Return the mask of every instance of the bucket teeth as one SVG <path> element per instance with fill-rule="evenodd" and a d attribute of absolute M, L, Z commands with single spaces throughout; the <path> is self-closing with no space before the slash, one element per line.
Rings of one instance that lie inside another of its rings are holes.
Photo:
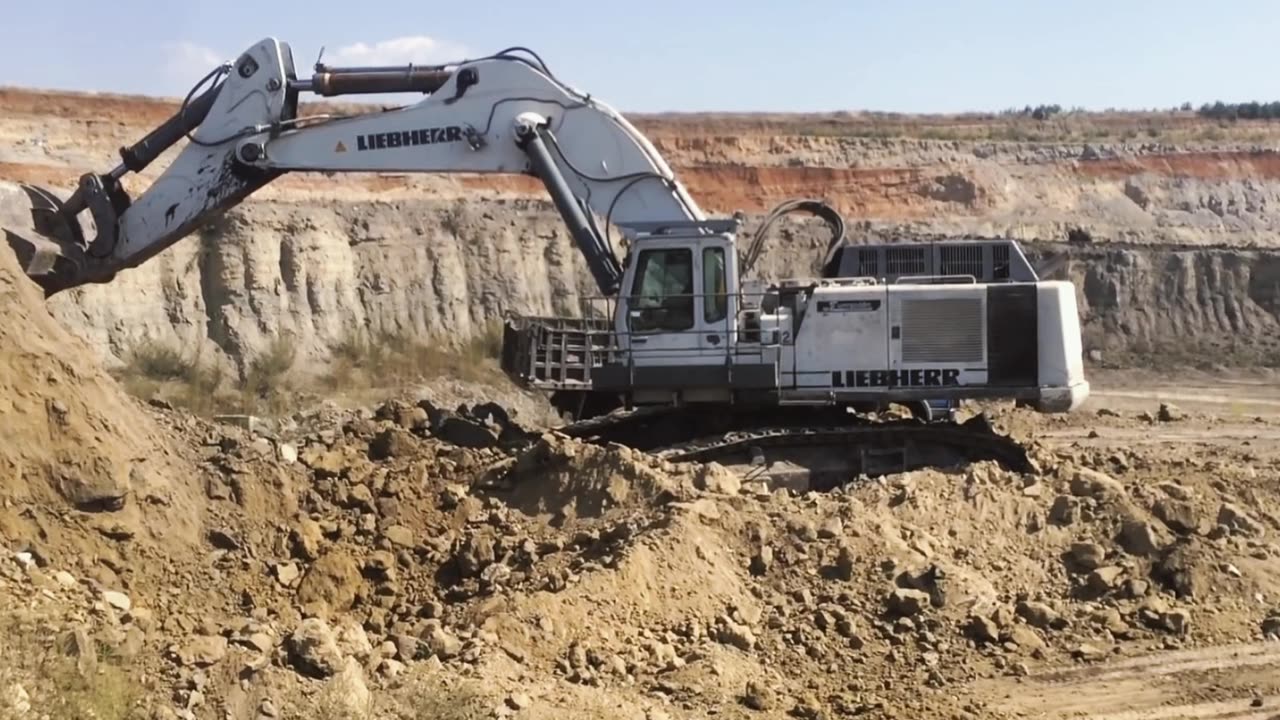
<path fill-rule="evenodd" d="M 83 233 L 77 222 L 62 213 L 62 201 L 54 194 L 42 188 L 29 185 L 21 185 L 14 188 L 0 188 L 0 232 L 16 256 L 25 273 L 44 290 L 46 297 L 85 282 L 85 261 Z"/>

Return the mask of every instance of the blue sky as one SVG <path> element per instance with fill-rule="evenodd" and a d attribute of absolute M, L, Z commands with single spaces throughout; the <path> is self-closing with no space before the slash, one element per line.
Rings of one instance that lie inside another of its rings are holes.
<path fill-rule="evenodd" d="M 984 110 L 1043 103 L 1100 108 L 1170 107 L 1185 101 L 1280 99 L 1280 68 L 1273 49 L 1280 34 L 1280 3 L 1275 0 L 966 0 L 794 0 L 784 3 L 720 0 L 480 2 L 367 1 L 122 0 L 5 0 L 0 19 L 0 84 L 180 96 L 211 67 L 269 34 L 292 43 L 300 73 L 308 73 L 322 44 L 329 63 L 432 62 L 485 54 L 515 44 L 537 50 L 561 78 L 625 111 L 790 111 L 879 110 L 910 112 Z"/>

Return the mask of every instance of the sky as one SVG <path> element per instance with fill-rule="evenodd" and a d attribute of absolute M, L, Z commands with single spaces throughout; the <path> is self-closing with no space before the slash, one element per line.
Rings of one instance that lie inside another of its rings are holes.
<path fill-rule="evenodd" d="M 767 3 L 760 0 L 704 0 L 481 2 L 227 0 L 0 0 L 0 85 L 182 97 L 208 70 L 269 35 L 291 44 L 299 74 L 308 76 L 322 47 L 327 65 L 451 62 L 521 44 L 538 52 L 559 78 L 625 112 L 698 111 L 850 111 L 943 112 L 988 111 L 1045 103 L 1088 108 L 1167 108 L 1188 102 L 1280 100 L 1280 69 L 1273 49 L 1280 34 L 1280 3 L 1275 0 L 795 0 Z"/>

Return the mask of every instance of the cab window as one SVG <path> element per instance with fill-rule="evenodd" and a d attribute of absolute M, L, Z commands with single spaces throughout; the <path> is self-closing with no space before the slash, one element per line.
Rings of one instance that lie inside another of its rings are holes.
<path fill-rule="evenodd" d="M 718 323 L 725 320 L 727 312 L 726 274 L 724 248 L 714 247 L 704 249 L 702 260 L 704 304 L 704 318 L 707 323 Z"/>
<path fill-rule="evenodd" d="M 693 329 L 694 320 L 692 251 L 688 249 L 669 248 L 646 250 L 640 253 L 637 263 L 637 271 L 632 287 L 629 311 L 632 332 L 661 330 L 676 331 Z"/>

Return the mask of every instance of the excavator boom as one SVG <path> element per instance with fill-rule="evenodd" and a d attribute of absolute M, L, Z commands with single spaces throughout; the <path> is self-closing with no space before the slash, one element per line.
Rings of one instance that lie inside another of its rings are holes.
<path fill-rule="evenodd" d="M 594 218 L 601 217 L 632 239 L 639 224 L 703 221 L 704 215 L 648 140 L 611 107 L 558 81 L 543 64 L 510 50 L 480 59 L 433 67 L 332 68 L 319 65 L 311 78 L 298 78 L 288 45 L 269 37 L 204 78 L 170 120 L 121 153 L 121 163 L 108 173 L 83 175 L 76 191 L 64 202 L 37 187 L 29 189 L 37 234 L 8 237 L 31 276 L 50 294 L 82 284 L 108 282 L 120 271 L 141 264 L 286 172 L 391 172 L 532 174 L 542 179 L 604 294 L 615 293 L 623 269 Z M 324 96 L 395 92 L 426 92 L 422 101 L 390 111 L 342 116 L 298 116 L 299 96 L 307 91 Z M 140 172 L 185 137 L 189 141 L 154 183 L 135 199 L 126 194 L 120 182 L 129 172 Z M 83 227 L 86 213 L 97 229 L 90 240 Z"/>

